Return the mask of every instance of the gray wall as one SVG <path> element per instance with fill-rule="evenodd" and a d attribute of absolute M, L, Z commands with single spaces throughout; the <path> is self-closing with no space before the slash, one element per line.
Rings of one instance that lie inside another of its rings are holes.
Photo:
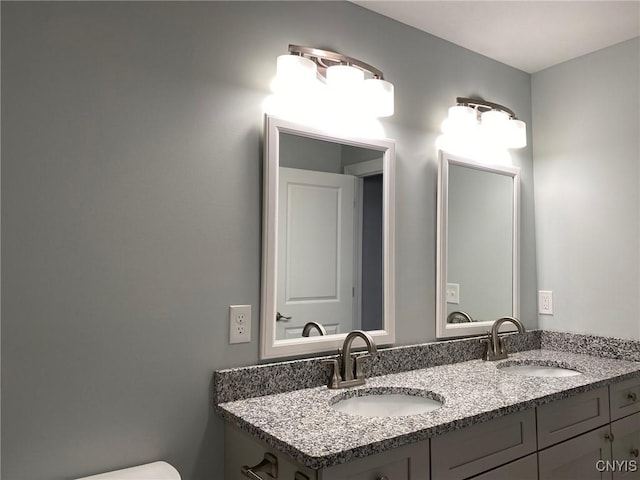
<path fill-rule="evenodd" d="M 396 115 L 384 122 L 387 136 L 397 141 L 397 344 L 434 340 L 436 154 L 434 143 L 447 110 L 457 96 L 479 95 L 510 107 L 530 125 L 530 75 L 344 2 L 179 3 L 20 3 L 2 2 L 2 476 L 7 480 L 64 479 L 165 458 L 177 467 L 185 480 L 219 478 L 223 448 L 222 422 L 211 409 L 210 385 L 214 369 L 257 363 L 260 272 L 262 102 L 268 94 L 277 55 L 286 52 L 288 43 L 333 48 L 379 67 L 396 87 Z M 523 175 L 522 267 L 523 317 L 529 328 L 537 324 L 531 147 L 514 153 Z M 228 305 L 253 304 L 252 343 L 228 346 Z"/>
<path fill-rule="evenodd" d="M 287 134 L 281 133 L 279 139 L 280 143 L 279 148 L 279 166 L 293 168 L 343 174 L 342 159 L 342 153 L 343 147 L 339 144 L 296 135 Z"/>
<path fill-rule="evenodd" d="M 636 38 L 534 74 L 532 78 L 536 203 L 536 220 L 539 288 L 554 291 L 554 316 L 540 316 L 540 328 L 640 339 L 640 71 L 640 39 Z"/>

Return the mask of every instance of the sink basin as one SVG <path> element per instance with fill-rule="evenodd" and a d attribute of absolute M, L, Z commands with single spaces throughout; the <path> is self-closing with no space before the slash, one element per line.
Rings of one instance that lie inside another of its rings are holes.
<path fill-rule="evenodd" d="M 337 411 L 348 414 L 370 417 L 384 417 L 407 416 L 428 413 L 441 407 L 444 402 L 432 397 L 438 397 L 429 392 L 419 390 L 403 389 L 391 389 L 381 388 L 379 389 L 365 389 L 349 392 L 334 399 L 331 407 Z"/>
<path fill-rule="evenodd" d="M 581 375 L 581 372 L 572 369 L 557 365 L 535 364 L 527 363 L 525 364 L 510 364 L 498 365 L 498 367 L 502 372 L 525 376 L 542 377 L 568 377 Z"/>

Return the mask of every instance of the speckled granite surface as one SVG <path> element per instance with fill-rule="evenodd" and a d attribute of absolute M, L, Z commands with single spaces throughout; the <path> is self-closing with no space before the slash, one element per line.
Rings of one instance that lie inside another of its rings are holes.
<path fill-rule="evenodd" d="M 640 362 L 640 342 L 631 340 L 616 338 L 548 331 L 541 331 L 541 348 L 546 349 L 593 355 L 602 357 L 633 361 Z"/>
<path fill-rule="evenodd" d="M 327 384 L 331 371 L 329 366 L 321 363 L 322 359 L 335 358 L 335 356 L 327 356 L 215 371 L 214 376 L 214 404 L 260 396 L 281 393 L 301 389 L 315 387 Z M 476 337 L 463 339 L 381 349 L 376 356 L 363 362 L 363 371 L 367 377 L 384 375 L 481 358 L 483 348 Z M 539 349 L 541 331 L 529 331 L 524 334 L 503 336 L 507 351 L 512 352 Z"/>
<path fill-rule="evenodd" d="M 506 361 L 486 362 L 475 360 L 369 378 L 366 385 L 357 389 L 377 387 L 423 390 L 425 395 L 445 400 L 442 407 L 430 413 L 405 417 L 371 418 L 339 413 L 330 407 L 336 396 L 344 395 L 345 390 L 330 390 L 323 386 L 224 403 L 216 407 L 225 419 L 310 468 L 318 469 L 384 451 L 391 448 L 418 441 L 453 430 L 566 397 L 620 380 L 640 375 L 640 363 L 550 350 L 531 350 L 512 354 Z M 556 378 L 527 377 L 503 372 L 498 367 L 504 362 L 541 363 L 547 365 L 561 365 L 583 372 L 579 376 Z"/>

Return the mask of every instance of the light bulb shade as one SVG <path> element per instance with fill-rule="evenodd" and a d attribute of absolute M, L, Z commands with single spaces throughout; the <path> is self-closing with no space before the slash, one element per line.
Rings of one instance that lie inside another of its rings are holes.
<path fill-rule="evenodd" d="M 481 119 L 482 125 L 489 129 L 495 130 L 499 130 L 505 133 L 509 119 L 509 114 L 503 111 L 497 110 L 491 110 L 481 113 Z"/>
<path fill-rule="evenodd" d="M 481 113 L 481 132 L 486 142 L 496 148 L 506 148 L 509 136 L 509 114 L 503 111 L 497 110 L 492 110 Z"/>
<path fill-rule="evenodd" d="M 327 68 L 326 73 L 327 84 L 332 87 L 345 88 L 350 88 L 359 87 L 364 80 L 364 72 L 358 68 L 346 65 L 334 65 Z"/>
<path fill-rule="evenodd" d="M 277 71 L 276 76 L 272 84 L 272 90 L 276 93 L 285 93 L 304 89 L 316 82 L 317 76 L 317 65 L 311 60 L 301 56 L 285 54 L 277 57 Z"/>
<path fill-rule="evenodd" d="M 522 148 L 527 145 L 526 126 L 526 122 L 519 120 L 513 119 L 509 121 L 509 130 L 507 144 L 507 148 Z"/>
<path fill-rule="evenodd" d="M 394 85 L 384 80 L 371 78 L 364 81 L 364 108 L 374 117 L 387 117 L 394 114 Z"/>
<path fill-rule="evenodd" d="M 442 127 L 443 133 L 454 134 L 463 134 L 473 129 L 477 126 L 477 114 L 475 109 L 467 106 L 454 106 L 449 108 L 448 117 Z"/>

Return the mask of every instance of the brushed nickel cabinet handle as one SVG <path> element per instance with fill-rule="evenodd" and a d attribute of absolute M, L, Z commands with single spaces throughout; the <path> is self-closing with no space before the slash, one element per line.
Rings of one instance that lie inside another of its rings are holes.
<path fill-rule="evenodd" d="M 604 438 L 610 442 L 613 442 L 615 437 L 614 438 L 614 434 L 608 432 L 604 434 Z"/>
<path fill-rule="evenodd" d="M 278 463 L 277 458 L 273 455 L 269 453 L 265 453 L 262 461 L 253 467 L 243 466 L 241 469 L 241 474 L 253 480 L 265 480 L 256 473 L 263 472 L 269 474 L 272 478 L 277 479 L 278 477 Z"/>
<path fill-rule="evenodd" d="M 378 477 L 378 480 L 389 480 L 389 478 L 388 477 L 383 475 L 383 476 Z"/>
<path fill-rule="evenodd" d="M 637 399 L 637 394 L 634 392 L 629 392 L 627 395 L 627 399 L 632 400 L 630 401 L 635 402 Z"/>

